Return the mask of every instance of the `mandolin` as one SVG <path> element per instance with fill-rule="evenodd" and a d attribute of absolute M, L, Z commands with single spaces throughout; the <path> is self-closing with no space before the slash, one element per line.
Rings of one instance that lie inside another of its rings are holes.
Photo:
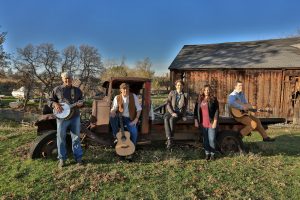
<path fill-rule="evenodd" d="M 121 113 L 119 113 L 120 129 L 116 136 L 118 141 L 115 147 L 116 153 L 120 156 L 128 156 L 133 154 L 135 150 L 135 146 L 131 140 L 130 139 L 130 132 L 126 131 L 124 131 L 124 128 L 123 121 Z"/>

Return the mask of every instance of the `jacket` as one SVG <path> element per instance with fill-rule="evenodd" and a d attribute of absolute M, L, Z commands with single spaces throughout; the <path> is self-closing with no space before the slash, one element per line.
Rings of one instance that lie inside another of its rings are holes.
<path fill-rule="evenodd" d="M 177 92 L 178 91 L 174 90 L 170 92 L 168 96 L 166 108 L 167 108 L 167 110 L 170 114 L 175 113 L 176 100 L 176 96 Z M 182 94 L 183 98 L 180 98 L 177 108 L 179 109 L 179 113 L 183 115 L 184 116 L 186 115 L 187 107 L 188 102 L 186 97 L 185 96 L 183 92 Z"/>
<path fill-rule="evenodd" d="M 219 104 L 217 98 L 213 98 L 208 102 L 209 118 L 211 123 L 213 123 L 213 120 L 216 119 L 218 120 L 219 116 Z M 198 99 L 195 104 L 194 113 L 194 118 L 197 119 L 199 124 L 203 123 L 202 122 L 202 114 L 200 104 Z"/>

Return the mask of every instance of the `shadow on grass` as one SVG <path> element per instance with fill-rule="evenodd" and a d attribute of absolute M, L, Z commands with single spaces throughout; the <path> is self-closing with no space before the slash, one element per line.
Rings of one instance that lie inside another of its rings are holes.
<path fill-rule="evenodd" d="M 166 146 L 164 141 L 152 141 L 152 143 L 147 145 L 138 145 L 133 157 L 132 162 L 116 155 L 114 147 L 93 146 L 89 145 L 84 151 L 84 156 L 83 158 L 86 163 L 97 164 L 107 164 L 130 163 L 143 163 L 141 164 L 164 162 L 179 162 L 183 161 L 204 160 L 204 150 L 201 145 L 189 145 L 192 143 L 184 143 L 180 142 L 174 145 L 174 148 L 170 151 L 166 150 Z M 290 134 L 288 135 L 280 135 L 276 137 L 276 141 L 268 143 L 256 140 L 256 138 L 252 138 L 249 140 L 255 140 L 257 141 L 245 141 L 246 152 L 249 152 L 263 156 L 272 156 L 281 155 L 288 156 L 299 157 L 300 153 L 300 134 Z M 235 156 L 236 154 L 223 155 L 218 152 L 217 155 L 217 159 Z M 68 158 L 72 160 L 72 152 L 68 151 Z M 260 140 L 259 136 L 257 137 Z"/>
<path fill-rule="evenodd" d="M 171 151 L 166 150 L 164 141 L 155 141 L 148 145 L 138 146 L 136 151 L 134 154 L 132 162 L 135 163 L 152 163 L 173 161 L 177 161 L 204 160 L 204 151 L 202 147 L 196 147 L 192 145 L 181 143 L 176 144 Z M 298 157 L 300 154 L 300 135 L 280 135 L 276 137 L 276 141 L 274 142 L 250 141 L 246 141 L 245 144 L 246 152 L 250 152 L 255 154 L 259 154 L 262 156 L 272 156 L 281 155 Z M 114 148 L 105 148 L 97 146 L 93 146 L 86 149 L 85 160 L 89 163 L 99 164 L 122 163 L 131 162 L 116 155 Z M 217 158 L 228 157 L 235 155 L 224 155 L 217 152 Z"/>
<path fill-rule="evenodd" d="M 204 159 L 204 152 L 202 148 L 193 146 L 188 144 L 183 144 L 181 143 L 175 144 L 171 151 L 166 149 L 164 141 L 155 141 L 148 145 L 142 145 L 138 146 L 133 156 L 132 163 L 153 163 L 165 161 L 169 160 L 182 161 L 195 160 L 199 160 Z M 85 157 L 84 159 L 89 163 L 99 164 L 120 163 L 126 162 L 130 163 L 130 161 L 123 158 L 117 155 L 116 155 L 114 147 L 109 148 L 105 148 L 98 146 L 90 146 L 86 151 Z"/>
<path fill-rule="evenodd" d="M 257 142 L 245 142 L 246 150 L 255 153 L 259 153 L 263 156 L 271 156 L 280 155 L 293 156 L 298 157 L 300 154 L 300 145 L 299 147 L 300 141 L 300 136 L 298 135 L 280 135 L 274 138 L 277 139 L 273 142 L 265 142 L 261 141 Z"/>

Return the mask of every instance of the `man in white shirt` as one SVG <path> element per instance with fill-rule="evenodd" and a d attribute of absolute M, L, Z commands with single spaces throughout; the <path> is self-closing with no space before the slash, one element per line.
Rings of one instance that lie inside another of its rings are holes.
<path fill-rule="evenodd" d="M 115 97 L 113 101 L 113 105 L 111 109 L 110 116 L 110 122 L 112 129 L 113 136 L 116 138 L 116 134 L 118 133 L 119 129 L 119 117 L 115 114 L 117 113 L 121 114 L 124 126 L 126 126 L 130 134 L 131 141 L 132 141 L 136 146 L 138 133 L 137 129 L 137 125 L 141 112 L 142 109 L 137 97 L 134 93 L 130 93 L 129 90 L 129 85 L 123 82 L 120 86 L 120 90 L 121 94 L 116 96 Z"/>

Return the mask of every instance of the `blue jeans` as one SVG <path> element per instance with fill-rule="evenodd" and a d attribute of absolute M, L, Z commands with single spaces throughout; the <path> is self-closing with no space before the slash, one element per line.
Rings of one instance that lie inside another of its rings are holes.
<path fill-rule="evenodd" d="M 216 133 L 216 129 L 214 128 L 203 128 L 202 126 L 203 142 L 204 146 L 205 154 L 215 154 L 215 143 Z"/>
<path fill-rule="evenodd" d="M 137 129 L 137 125 L 130 125 L 130 123 L 131 121 L 129 117 L 122 117 L 123 121 L 124 129 L 127 129 L 130 133 L 130 138 L 132 142 L 136 145 L 137 141 L 138 133 Z M 112 129 L 112 133 L 115 138 L 119 130 L 119 116 L 114 116 L 116 117 L 110 117 L 110 124 Z"/>
<path fill-rule="evenodd" d="M 81 159 L 83 154 L 80 142 L 80 128 L 81 124 L 80 121 L 80 116 L 78 115 L 79 116 L 75 116 L 68 120 L 61 119 L 57 119 L 57 141 L 58 155 L 58 159 L 65 160 L 67 159 L 66 140 L 66 132 L 69 127 L 71 135 L 72 141 L 72 149 L 75 160 Z"/>

